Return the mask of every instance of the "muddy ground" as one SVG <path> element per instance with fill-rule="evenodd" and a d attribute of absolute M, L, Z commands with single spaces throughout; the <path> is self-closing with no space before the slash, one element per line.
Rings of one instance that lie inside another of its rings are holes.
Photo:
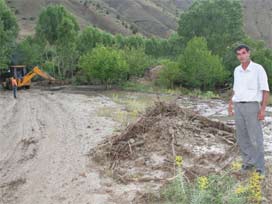
<path fill-rule="evenodd" d="M 92 91 L 88 89 L 55 88 L 54 90 L 42 90 L 36 88 L 28 90 L 19 90 L 18 99 L 14 100 L 10 91 L 0 91 L 0 103 L 1 107 L 0 122 L 0 204 L 36 204 L 75 203 L 79 204 L 130 203 L 140 189 L 146 187 L 136 183 L 127 185 L 119 184 L 104 175 L 100 175 L 99 170 L 88 154 L 98 144 L 114 132 L 123 128 L 123 119 L 126 123 L 131 122 L 123 117 L 123 112 L 131 112 L 131 107 L 137 107 L 137 113 L 132 112 L 132 117 L 141 113 L 142 109 L 150 104 L 157 96 L 153 94 L 145 94 L 113 91 Z M 203 100 L 181 96 L 178 100 L 179 104 L 197 110 L 202 114 L 232 124 L 232 118 L 226 117 L 226 104 L 220 100 Z M 267 120 L 264 125 L 266 156 L 267 161 L 271 161 L 272 155 L 272 118 L 268 112 Z M 169 100 L 173 97 L 161 96 L 165 100 Z"/>

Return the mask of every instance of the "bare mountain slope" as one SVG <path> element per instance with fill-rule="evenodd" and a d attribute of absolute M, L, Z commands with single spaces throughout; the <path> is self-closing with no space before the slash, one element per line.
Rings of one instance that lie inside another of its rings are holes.
<path fill-rule="evenodd" d="M 180 8 L 188 8 L 190 0 L 180 0 L 176 1 L 170 0 L 162 1 L 164 0 L 148 0 L 150 1 L 142 0 L 88 0 L 90 1 L 82 0 L 7 0 L 8 4 L 16 13 L 21 29 L 20 36 L 25 36 L 33 33 L 37 18 L 42 9 L 47 5 L 51 3 L 61 3 L 77 18 L 82 28 L 90 23 L 91 24 L 108 31 L 112 33 L 121 33 L 127 35 L 132 33 L 132 30 L 136 30 L 141 33 L 148 36 L 154 35 L 164 37 L 168 36 L 170 32 L 175 30 L 177 26 L 177 17 L 180 12 Z M 179 10 L 177 7 L 178 4 Z"/>
<path fill-rule="evenodd" d="M 154 36 L 166 37 L 177 28 L 177 22 L 179 14 L 190 6 L 193 0 L 7 0 L 8 4 L 16 13 L 21 28 L 20 37 L 25 36 L 33 33 L 38 14 L 41 12 L 42 8 L 51 3 L 61 3 L 75 16 L 82 27 L 91 24 L 112 33 L 121 33 L 127 35 L 132 34 L 133 30 L 148 36 Z M 272 0 L 242 0 L 244 11 L 244 17 L 245 31 L 251 36 L 258 39 L 262 39 L 267 42 L 268 46 L 272 47 Z"/>
<path fill-rule="evenodd" d="M 272 47 L 272 1 L 270 0 L 243 0 L 244 8 L 244 13 L 245 31 L 251 36 L 255 38 L 265 40 L 269 47 Z"/>

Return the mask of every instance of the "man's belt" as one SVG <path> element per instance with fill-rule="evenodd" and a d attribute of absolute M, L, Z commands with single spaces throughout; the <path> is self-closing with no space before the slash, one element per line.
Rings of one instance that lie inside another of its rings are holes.
<path fill-rule="evenodd" d="M 240 101 L 237 103 L 256 103 L 258 101 Z"/>

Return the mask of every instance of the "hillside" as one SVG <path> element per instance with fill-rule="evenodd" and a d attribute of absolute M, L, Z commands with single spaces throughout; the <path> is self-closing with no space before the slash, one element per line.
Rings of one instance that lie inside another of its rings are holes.
<path fill-rule="evenodd" d="M 272 47 L 272 1 L 270 0 L 261 0 L 263 1 L 255 0 L 243 0 L 244 8 L 244 13 L 245 31 L 251 36 L 257 39 L 260 39 L 265 40 L 269 47 Z"/>
<path fill-rule="evenodd" d="M 91 24 L 112 33 L 121 33 L 125 35 L 129 35 L 136 31 L 147 36 L 154 36 L 167 37 L 172 32 L 176 30 L 178 18 L 179 14 L 190 6 L 193 0 L 34 0 L 7 0 L 7 2 L 11 8 L 15 11 L 21 28 L 20 35 L 22 37 L 33 33 L 38 14 L 39 14 L 43 7 L 51 3 L 61 3 L 77 18 L 82 28 L 90 23 Z M 258 39 L 262 39 L 266 41 L 271 48 L 272 46 L 272 1 L 268 0 L 257 1 L 255 0 L 242 0 L 244 11 L 244 22 L 246 32 L 251 36 Z"/>
<path fill-rule="evenodd" d="M 165 37 L 175 30 L 177 25 L 177 17 L 181 11 L 176 7 L 183 8 L 187 8 L 190 4 L 190 0 L 180 0 L 176 1 L 170 0 L 165 1 L 163 0 L 129 0 L 125 1 L 121 0 L 117 0 L 113 1 L 109 0 L 34 0 L 7 0 L 8 5 L 15 11 L 21 29 L 20 36 L 25 36 L 33 33 L 35 25 L 38 15 L 42 9 L 42 8 L 51 3 L 62 3 L 72 14 L 76 16 L 82 28 L 83 27 L 89 24 L 91 24 L 108 31 L 112 33 L 121 33 L 127 35 L 132 33 L 132 30 L 136 30 L 141 33 L 147 36 L 155 35 L 156 36 Z"/>

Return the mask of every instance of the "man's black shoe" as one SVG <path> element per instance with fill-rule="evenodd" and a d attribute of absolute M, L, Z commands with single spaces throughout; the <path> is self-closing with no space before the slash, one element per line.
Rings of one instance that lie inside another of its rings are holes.
<path fill-rule="evenodd" d="M 264 172 L 261 170 L 257 169 L 256 172 L 257 173 L 261 176 L 264 176 Z"/>
<path fill-rule="evenodd" d="M 250 170 L 255 166 L 251 165 L 244 165 L 243 163 L 242 168 L 242 170 L 246 171 Z"/>

